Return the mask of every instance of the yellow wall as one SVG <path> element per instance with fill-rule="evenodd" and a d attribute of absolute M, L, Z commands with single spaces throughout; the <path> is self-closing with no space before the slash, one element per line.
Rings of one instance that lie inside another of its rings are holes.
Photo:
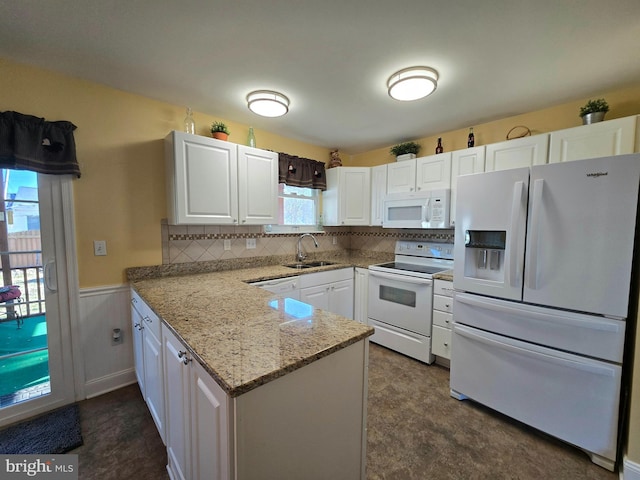
<path fill-rule="evenodd" d="M 160 224 L 166 213 L 163 140 L 172 129 L 181 129 L 186 107 L 172 105 L 59 74 L 14 63 L 0 58 L 0 111 L 13 110 L 51 120 L 68 120 L 76 125 L 75 138 L 82 177 L 74 182 L 75 210 L 80 287 L 120 284 L 126 282 L 124 270 L 131 266 L 157 265 L 162 263 Z M 254 130 L 259 147 L 325 161 L 329 159 L 329 150 L 289 139 L 260 130 Z M 249 127 L 204 114 L 194 112 L 198 134 L 207 135 L 209 126 L 213 120 L 223 120 L 228 124 L 231 134 L 229 140 L 238 143 L 245 143 Z M 107 240 L 107 257 L 93 256 L 93 240 Z"/>
<path fill-rule="evenodd" d="M 0 58 L 0 111 L 12 110 L 53 120 L 69 120 L 78 127 L 75 133 L 77 151 L 83 177 L 74 182 L 75 207 L 80 287 L 125 283 L 124 269 L 133 266 L 162 264 L 160 221 L 167 216 L 164 186 L 163 139 L 171 129 L 181 129 L 185 106 L 176 106 L 73 78 L 11 62 Z M 537 134 L 579 125 L 578 111 L 585 99 L 542 110 L 474 126 L 476 146 L 504 140 L 509 129 L 516 125 L 525 125 Z M 329 150 L 256 130 L 257 146 L 324 161 L 329 158 Z M 640 463 L 640 382 L 640 355 L 636 354 L 635 358 L 628 454 L 632 461 Z M 611 107 L 607 120 L 640 113 L 640 85 L 597 95 L 606 98 Z M 466 148 L 467 128 L 415 140 L 423 146 L 421 156 L 433 153 L 438 135 L 442 137 L 445 151 Z M 396 161 L 388 152 L 389 147 L 351 156 L 341 153 L 344 165 L 371 166 Z M 230 141 L 244 144 L 249 126 L 228 122 L 231 133 Z M 206 135 L 208 125 L 214 120 L 226 120 L 195 112 L 194 116 L 198 133 Z M 107 240 L 108 257 L 93 257 L 93 239 Z M 635 343 L 640 343 L 640 328 Z"/>
<path fill-rule="evenodd" d="M 504 141 L 508 132 L 515 126 L 524 125 L 530 129 L 532 135 L 540 134 L 581 125 L 581 119 L 578 115 L 580 107 L 584 105 L 589 98 L 605 98 L 611 107 L 605 118 L 607 120 L 628 116 L 640 113 L 640 84 L 631 87 L 613 91 L 602 92 L 595 96 L 541 110 L 494 121 L 478 125 L 468 125 L 474 128 L 475 145 L 479 146 Z M 445 132 L 440 132 L 432 136 L 414 139 L 422 147 L 418 156 L 434 155 L 438 137 L 442 137 L 442 141 L 445 152 L 467 148 L 468 127 L 463 129 Z M 342 153 L 343 165 L 348 166 L 373 166 L 388 163 L 395 162 L 395 158 L 388 152 L 391 145 L 383 148 L 351 156 Z"/>

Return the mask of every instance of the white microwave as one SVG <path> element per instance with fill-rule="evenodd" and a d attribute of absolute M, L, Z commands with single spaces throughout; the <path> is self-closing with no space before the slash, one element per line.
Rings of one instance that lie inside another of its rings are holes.
<path fill-rule="evenodd" d="M 450 189 L 439 190 L 388 194 L 384 198 L 383 221 L 383 228 L 450 228 L 449 222 L 450 202 Z"/>

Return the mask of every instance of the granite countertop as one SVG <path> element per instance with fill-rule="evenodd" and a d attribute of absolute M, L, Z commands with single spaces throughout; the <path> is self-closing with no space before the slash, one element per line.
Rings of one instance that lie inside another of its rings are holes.
<path fill-rule="evenodd" d="M 194 356 L 230 396 L 235 397 L 374 334 L 371 327 L 290 299 L 284 299 L 248 283 L 258 281 L 355 266 L 365 267 L 379 261 L 386 261 L 387 257 L 349 257 L 337 260 L 334 265 L 300 270 L 292 269 L 278 264 L 226 270 L 199 272 L 204 267 L 193 264 L 196 272 L 190 275 L 188 266 L 183 266 L 179 275 L 170 275 L 166 268 L 141 267 L 128 270 L 131 285 L 170 329 L 182 339 Z"/>
<path fill-rule="evenodd" d="M 437 279 L 448 281 L 453 281 L 453 269 L 452 269 L 434 274 L 432 278 Z"/>

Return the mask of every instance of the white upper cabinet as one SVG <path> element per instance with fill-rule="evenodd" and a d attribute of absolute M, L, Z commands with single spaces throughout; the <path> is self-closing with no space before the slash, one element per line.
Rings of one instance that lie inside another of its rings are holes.
<path fill-rule="evenodd" d="M 167 183 L 168 217 L 170 224 L 220 224 L 245 225 L 277 223 L 277 204 L 278 160 L 277 153 L 242 146 L 232 143 L 202 136 L 173 131 L 165 139 L 165 152 Z"/>
<path fill-rule="evenodd" d="M 496 171 L 545 164 L 547 161 L 549 138 L 548 134 L 530 136 L 487 145 L 486 148 L 486 160 L 485 171 Z"/>
<path fill-rule="evenodd" d="M 327 184 L 327 190 L 323 192 L 323 216 L 325 225 L 330 226 L 364 225 L 368 227 L 370 220 L 370 175 L 371 171 L 370 167 L 337 167 L 326 170 Z"/>
<path fill-rule="evenodd" d="M 549 163 L 553 163 L 633 153 L 636 136 L 636 116 L 631 116 L 557 131 L 550 133 Z"/>
<path fill-rule="evenodd" d="M 415 191 L 416 175 L 416 159 L 413 159 L 387 164 L 387 193 L 391 194 L 392 193 L 411 192 Z"/>
<path fill-rule="evenodd" d="M 480 146 L 452 152 L 451 175 L 451 190 L 450 213 L 450 225 L 455 226 L 456 195 L 457 179 L 460 175 L 476 173 L 480 173 L 485 171 L 485 146 Z"/>
<path fill-rule="evenodd" d="M 371 217 L 370 224 L 373 226 L 382 226 L 383 216 L 384 197 L 386 193 L 387 185 L 387 164 L 371 167 Z"/>
<path fill-rule="evenodd" d="M 277 153 L 239 145 L 238 150 L 238 175 L 239 213 L 240 225 L 268 224 L 277 223 L 278 217 L 278 157 Z"/>
<path fill-rule="evenodd" d="M 449 189 L 450 185 L 452 161 L 452 153 L 448 152 L 440 154 L 417 158 L 416 161 L 416 191 L 423 191 Z"/>
<path fill-rule="evenodd" d="M 387 193 L 398 193 L 446 189 L 450 188 L 451 168 L 451 152 L 434 155 L 393 163 L 387 165 Z"/>

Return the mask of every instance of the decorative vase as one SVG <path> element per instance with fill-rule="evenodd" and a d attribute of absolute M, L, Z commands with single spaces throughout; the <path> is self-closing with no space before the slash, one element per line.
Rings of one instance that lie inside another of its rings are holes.
<path fill-rule="evenodd" d="M 212 137 L 216 139 L 227 141 L 228 139 L 228 134 L 227 134 L 223 132 L 212 132 Z"/>
<path fill-rule="evenodd" d="M 606 112 L 600 111 L 602 112 L 594 112 L 586 114 L 582 117 L 583 125 L 587 125 L 603 121 Z"/>
<path fill-rule="evenodd" d="M 397 162 L 402 161 L 414 159 L 416 158 L 416 154 L 410 153 L 406 154 L 396 156 L 396 160 Z"/>

